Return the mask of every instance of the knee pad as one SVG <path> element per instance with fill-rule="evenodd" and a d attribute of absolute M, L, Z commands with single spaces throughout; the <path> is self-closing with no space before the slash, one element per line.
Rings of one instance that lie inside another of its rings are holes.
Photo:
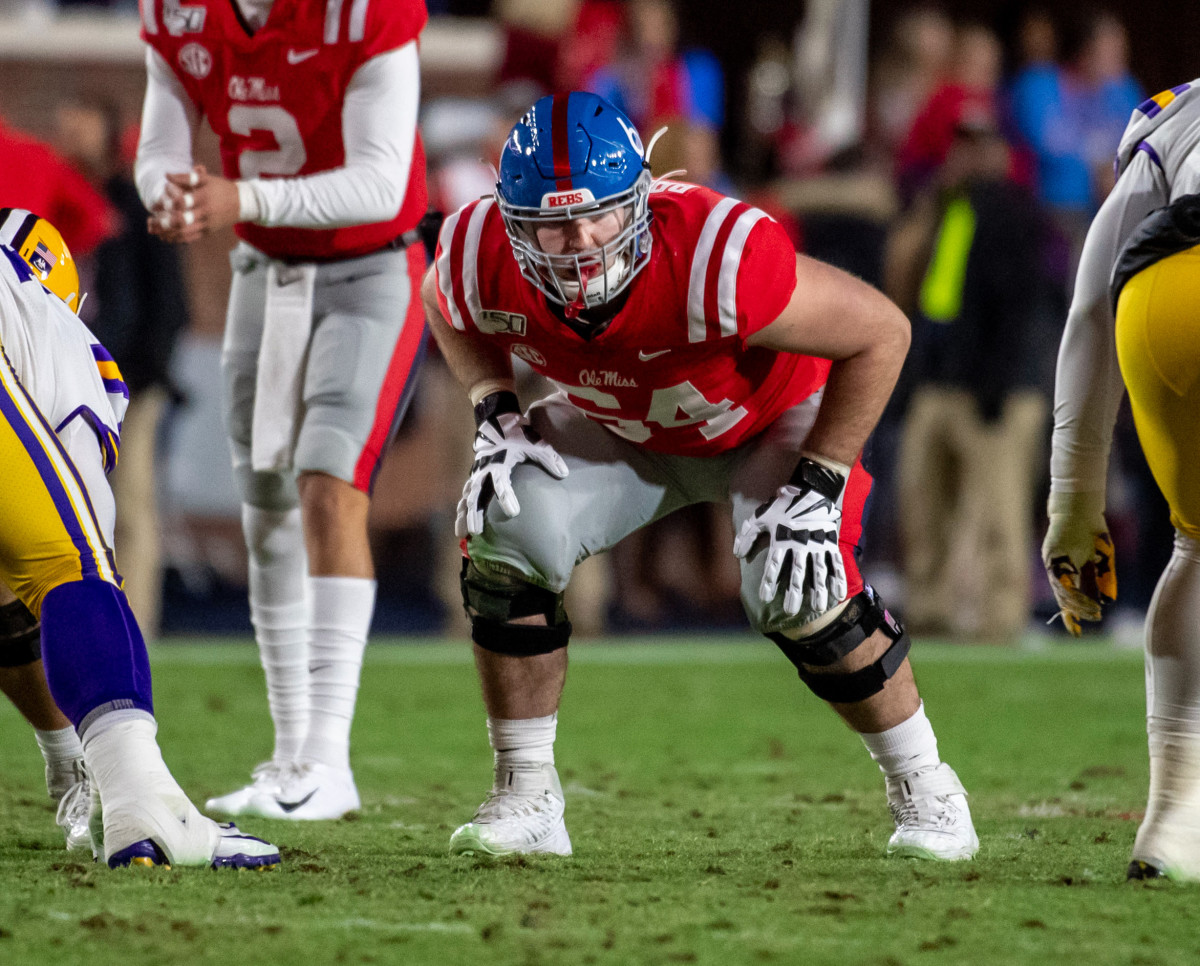
<path fill-rule="evenodd" d="M 243 503 L 270 512 L 285 513 L 299 506 L 299 494 L 294 472 L 286 471 L 254 471 L 249 464 L 249 459 L 244 463 L 234 462 L 234 477 Z"/>
<path fill-rule="evenodd" d="M 6 605 L 0 607 L 0 667 L 21 667 L 37 661 L 41 657 L 39 621 L 21 601 L 14 601 Z"/>
<path fill-rule="evenodd" d="M 565 611 L 563 595 L 533 585 L 518 577 L 481 570 L 468 558 L 464 558 L 460 581 L 465 611 L 472 624 L 472 640 L 484 650 L 511 656 L 530 656 L 549 653 L 567 646 L 572 628 Z M 512 619 L 540 615 L 546 619 L 546 626 L 511 623 Z"/>
<path fill-rule="evenodd" d="M 268 566 L 274 563 L 285 562 L 305 553 L 304 535 L 301 512 L 298 506 L 287 510 L 271 510 L 244 503 L 242 507 L 242 525 L 244 538 L 251 558 L 261 565 Z"/>
<path fill-rule="evenodd" d="M 856 703 L 878 694 L 902 664 L 910 649 L 911 641 L 900 624 L 886 609 L 872 588 L 866 586 L 863 591 L 851 599 L 835 621 L 810 636 L 794 640 L 780 633 L 767 634 L 797 668 L 799 677 L 814 694 L 830 703 Z M 852 672 L 816 674 L 809 671 L 808 667 L 827 667 L 842 659 L 858 647 L 877 630 L 882 630 L 893 643 L 874 663 Z"/>

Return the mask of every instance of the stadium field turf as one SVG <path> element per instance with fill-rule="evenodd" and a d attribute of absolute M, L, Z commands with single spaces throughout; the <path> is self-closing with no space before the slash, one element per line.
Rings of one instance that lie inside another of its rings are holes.
<path fill-rule="evenodd" d="M 1147 783 L 1141 655 L 1094 644 L 1054 643 L 1042 651 L 916 643 L 913 663 L 944 755 L 965 782 L 983 847 L 972 863 L 936 864 L 884 858 L 890 827 L 881 777 L 856 736 L 802 687 L 784 658 L 766 642 L 749 636 L 696 641 L 664 639 L 574 643 L 556 748 L 575 856 L 483 861 L 445 854 L 450 831 L 469 818 L 491 781 L 484 717 L 467 647 L 430 641 L 371 645 L 352 755 L 364 809 L 339 823 L 294 824 L 246 819 L 241 827 L 279 843 L 285 863 L 273 873 L 105 869 L 61 848 L 32 735 L 11 706 L 0 706 L 3 782 L 0 791 L 0 964 L 82 966 L 173 964 L 522 964 L 830 964 L 834 966 L 938 966 L 942 964 L 1192 964 L 1200 962 L 1200 891 L 1194 886 L 1123 881 Z M 265 698 L 253 645 L 173 642 L 152 649 L 162 747 L 177 777 L 197 802 L 242 784 L 271 746 Z"/>

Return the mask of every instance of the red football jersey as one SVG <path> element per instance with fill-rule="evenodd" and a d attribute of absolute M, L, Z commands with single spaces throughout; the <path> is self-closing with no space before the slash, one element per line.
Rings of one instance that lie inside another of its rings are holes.
<path fill-rule="evenodd" d="M 265 25 L 251 34 L 232 0 L 196 0 L 190 4 L 161 0 L 141 0 L 142 37 L 165 59 L 219 138 L 224 176 L 231 179 L 303 176 L 343 166 L 342 110 L 345 93 L 355 70 L 370 58 L 416 40 L 428 17 L 422 0 L 275 0 Z M 236 235 L 273 257 L 322 260 L 351 257 L 373 251 L 417 224 L 427 207 L 424 154 L 418 134 L 403 205 L 392 221 L 330 229 L 301 229 L 238 223 Z"/>
<path fill-rule="evenodd" d="M 47 144 L 7 126 L 0 119 L 0 185 L 4 185 L 0 202 L 5 206 L 25 208 L 48 220 L 61 234 L 74 255 L 87 254 L 117 230 L 120 219 L 106 198 Z"/>
<path fill-rule="evenodd" d="M 650 196 L 652 244 L 649 264 L 633 279 L 626 303 L 602 334 L 586 341 L 554 315 L 541 292 L 521 275 L 495 202 L 488 198 L 470 203 L 446 220 L 440 236 L 436 265 L 441 311 L 455 328 L 494 339 L 564 390 L 578 408 L 619 435 L 659 452 L 703 456 L 727 451 L 763 430 L 788 409 L 824 386 L 829 360 L 747 346 L 744 340 L 779 317 L 796 286 L 796 253 L 784 230 L 760 210 L 697 185 L 661 180 L 653 185 Z"/>

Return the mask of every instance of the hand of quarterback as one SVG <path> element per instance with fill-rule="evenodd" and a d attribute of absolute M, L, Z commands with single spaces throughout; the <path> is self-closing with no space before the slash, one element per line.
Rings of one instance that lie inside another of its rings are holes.
<path fill-rule="evenodd" d="M 742 559 L 748 555 L 763 533 L 768 536 L 767 557 L 758 596 L 764 601 L 773 600 L 779 590 L 779 579 L 785 568 L 789 568 L 783 606 L 788 615 L 798 614 L 803 604 L 816 615 L 824 612 L 846 598 L 848 586 L 838 541 L 842 514 L 842 497 L 847 476 L 803 456 L 797 473 L 789 483 L 781 487 L 773 499 L 760 505 L 742 527 L 734 543 L 734 554 Z"/>
<path fill-rule="evenodd" d="M 1078 637 L 1081 633 L 1081 621 L 1100 621 L 1102 612 L 1101 604 L 1116 600 L 1117 588 L 1114 566 L 1114 548 L 1103 513 L 1104 496 L 1100 494 L 1051 492 L 1048 506 L 1049 525 L 1042 549 L 1042 559 L 1065 626 L 1072 635 Z"/>
<path fill-rule="evenodd" d="M 484 420 L 477 430 L 474 442 L 475 460 L 457 508 L 455 531 L 457 536 L 477 535 L 483 531 L 485 511 L 494 496 L 510 518 L 521 511 L 511 484 L 512 468 L 523 462 L 535 462 L 554 478 L 561 479 L 568 475 L 568 468 L 559 454 L 533 430 L 526 419 L 520 413 L 504 412 Z"/>
<path fill-rule="evenodd" d="M 187 243 L 235 223 L 240 216 L 240 204 L 236 182 L 208 173 L 204 165 L 197 165 L 188 172 L 166 174 L 167 183 L 162 197 L 151 209 L 148 224 L 149 232 L 170 243 Z"/>

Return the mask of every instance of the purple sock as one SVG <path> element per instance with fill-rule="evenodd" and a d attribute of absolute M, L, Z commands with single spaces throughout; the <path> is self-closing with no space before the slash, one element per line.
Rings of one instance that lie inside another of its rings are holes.
<path fill-rule="evenodd" d="M 90 578 L 58 585 L 45 596 L 40 614 L 42 654 L 48 684 L 56 702 L 81 735 L 93 718 L 117 709 L 139 709 L 153 714 L 151 675 L 145 643 L 123 591 L 103 580 Z"/>

